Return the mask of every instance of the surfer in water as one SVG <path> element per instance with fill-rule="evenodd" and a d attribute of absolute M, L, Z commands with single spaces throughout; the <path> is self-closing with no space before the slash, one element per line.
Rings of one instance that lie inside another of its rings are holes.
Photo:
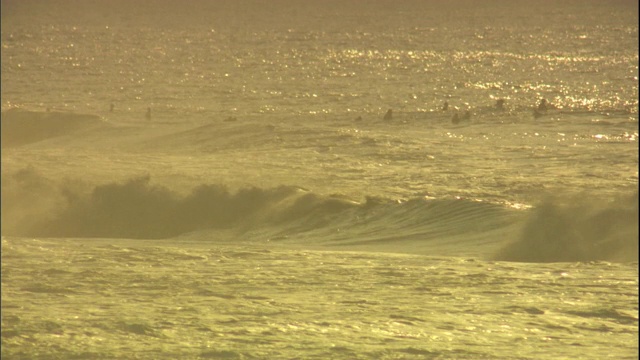
<path fill-rule="evenodd" d="M 533 114 L 536 119 L 546 114 L 548 110 L 553 109 L 557 109 L 554 105 L 548 102 L 547 101 L 547 100 L 543 98 L 540 102 L 538 106 L 534 110 Z"/>
<path fill-rule="evenodd" d="M 469 110 L 468 110 L 461 116 L 457 113 L 454 114 L 451 120 L 453 124 L 458 124 L 462 121 L 470 121 L 471 117 L 471 114 Z"/>
<path fill-rule="evenodd" d="M 495 106 L 497 110 L 503 110 L 504 108 L 504 104 L 505 100 L 503 99 L 498 99 L 497 101 L 496 99 L 496 104 Z"/>
<path fill-rule="evenodd" d="M 540 112 L 536 109 L 534 109 L 533 114 L 534 118 L 536 119 L 543 116 L 543 113 Z"/>
<path fill-rule="evenodd" d="M 448 101 L 445 101 L 442 108 L 442 111 L 447 111 L 449 106 L 449 105 Z"/>
<path fill-rule="evenodd" d="M 110 112 L 113 112 L 114 110 L 114 105 L 112 102 L 110 105 Z"/>
<path fill-rule="evenodd" d="M 548 108 L 547 101 L 547 100 L 543 98 L 540 102 L 540 103 L 537 108 L 537 111 L 540 112 L 546 112 Z"/>
<path fill-rule="evenodd" d="M 145 117 L 147 120 L 151 120 L 151 110 L 149 106 L 145 115 Z"/>
<path fill-rule="evenodd" d="M 389 109 L 384 116 L 383 119 L 389 121 L 387 120 L 392 120 L 392 109 Z"/>

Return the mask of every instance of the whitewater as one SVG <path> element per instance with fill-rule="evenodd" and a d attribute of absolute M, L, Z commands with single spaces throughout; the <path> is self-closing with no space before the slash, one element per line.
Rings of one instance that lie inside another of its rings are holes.
<path fill-rule="evenodd" d="M 2 358 L 20 359 L 638 359 L 638 4 L 633 1 L 321 1 L 147 1 L 1 0 L 2 274 Z"/>

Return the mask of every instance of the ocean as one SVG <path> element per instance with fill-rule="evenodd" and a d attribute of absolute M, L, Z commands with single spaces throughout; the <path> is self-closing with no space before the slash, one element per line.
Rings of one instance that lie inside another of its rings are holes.
<path fill-rule="evenodd" d="M 638 359 L 638 5 L 636 1 L 368 0 L 337 1 L 267 0 L 208 1 L 1 0 L 2 270 L 2 358 L 15 359 Z"/>

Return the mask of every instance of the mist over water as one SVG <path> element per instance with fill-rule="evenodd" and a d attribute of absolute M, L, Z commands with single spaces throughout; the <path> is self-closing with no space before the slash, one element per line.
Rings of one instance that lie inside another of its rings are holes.
<path fill-rule="evenodd" d="M 18 187 L 17 199 L 11 197 L 13 193 L 7 190 L 3 209 L 10 214 L 23 214 L 16 222 L 2 223 L 8 234 L 25 236 L 70 237 L 135 238 L 149 239 L 166 238 L 202 229 L 226 229 L 240 226 L 245 227 L 256 222 L 284 222 L 291 218 L 304 218 L 312 215 L 319 216 L 338 213 L 350 207 L 348 202 L 330 198 L 322 199 L 302 189 L 287 187 L 272 189 L 249 188 L 231 192 L 223 185 L 201 185 L 186 196 L 182 196 L 166 188 L 149 184 L 149 177 L 135 178 L 122 183 L 112 183 L 96 187 L 87 195 L 72 187 L 56 184 L 27 169 L 19 172 L 7 181 L 14 184 L 11 191 Z M 21 202 L 25 192 L 37 197 L 28 205 Z"/>
<path fill-rule="evenodd" d="M 347 1 L 249 0 L 195 1 L 5 0 L 1 1 L 2 266 L 2 356 L 10 358 L 330 358 L 361 359 L 435 358 L 477 359 L 638 358 L 638 2 L 629 0 L 603 1 Z"/>

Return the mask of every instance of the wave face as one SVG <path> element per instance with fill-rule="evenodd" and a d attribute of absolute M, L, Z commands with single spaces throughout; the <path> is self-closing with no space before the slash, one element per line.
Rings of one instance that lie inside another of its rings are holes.
<path fill-rule="evenodd" d="M 621 197 L 607 201 L 587 196 L 563 197 L 550 198 L 533 209 L 525 224 L 519 240 L 507 246 L 496 255 L 497 260 L 536 262 L 611 260 L 618 261 L 638 261 L 638 193 L 631 196 Z"/>
<path fill-rule="evenodd" d="M 421 252 L 433 248 L 445 248 L 461 241 L 471 242 L 512 224 L 515 212 L 501 206 L 466 200 L 427 200 L 423 198 L 402 202 L 371 198 L 359 203 L 337 196 L 321 196 L 297 187 L 285 186 L 270 189 L 246 188 L 233 191 L 222 185 L 209 184 L 196 187 L 188 194 L 181 195 L 165 187 L 152 184 L 149 177 L 137 177 L 124 182 L 101 185 L 84 192 L 63 184 L 53 183 L 32 170 L 26 169 L 10 175 L 5 183 L 12 183 L 11 189 L 3 185 L 2 192 L 3 234 L 13 236 L 164 239 L 205 231 L 231 231 L 229 239 L 236 241 L 246 240 L 355 248 L 368 248 L 406 252 Z M 219 234 L 207 238 L 220 238 Z"/>

